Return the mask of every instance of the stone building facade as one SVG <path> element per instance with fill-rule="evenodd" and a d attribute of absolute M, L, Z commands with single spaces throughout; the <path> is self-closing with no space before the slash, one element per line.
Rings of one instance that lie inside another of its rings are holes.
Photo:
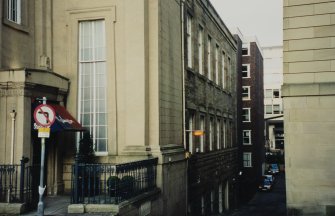
<path fill-rule="evenodd" d="M 39 0 L 35 1 L 5 0 L 1 3 L 0 14 L 4 17 L 0 25 L 0 43 L 1 47 L 0 62 L 0 120 L 5 123 L 0 125 L 0 163 L 18 163 L 22 156 L 30 158 L 30 163 L 39 163 L 39 141 L 32 129 L 32 102 L 37 98 L 44 96 L 49 100 L 66 107 L 69 112 L 79 120 L 84 127 L 89 128 L 94 141 L 96 154 L 100 163 L 116 163 L 140 160 L 158 156 L 157 177 L 157 185 L 161 192 L 151 201 L 151 213 L 155 215 L 186 215 L 186 164 L 183 145 L 183 110 L 182 89 L 183 81 L 181 27 L 181 1 L 111 0 L 92 1 L 86 0 Z M 75 133 L 53 133 L 47 144 L 46 182 L 48 195 L 56 195 L 69 192 L 71 187 L 71 167 L 77 143 Z M 12 118 L 10 113 L 15 113 L 14 138 L 11 137 Z M 137 212 L 142 201 L 128 209 Z"/>
<path fill-rule="evenodd" d="M 284 107 L 286 188 L 288 215 L 335 215 L 335 209 L 334 154 L 335 147 L 334 143 L 335 137 L 334 133 L 335 123 L 334 113 L 335 109 L 335 45 L 334 41 L 335 35 L 335 2 L 330 0 L 312 0 L 306 1 L 284 0 L 284 56 L 284 79 L 282 92 Z"/>
<path fill-rule="evenodd" d="M 209 0 L 186 0 L 184 7 L 184 28 L 185 90 L 185 125 L 186 129 L 185 148 L 191 154 L 188 163 L 188 215 L 203 215 L 220 214 L 234 207 L 237 199 L 236 194 L 237 189 L 236 182 L 236 177 L 238 170 L 238 152 L 236 138 L 236 100 L 237 43 L 211 4 Z M 204 135 L 196 136 L 194 132 L 198 130 L 204 131 Z"/>
<path fill-rule="evenodd" d="M 267 151 L 270 151 L 284 153 L 284 144 L 283 111 L 283 104 L 281 95 L 281 87 L 283 83 L 283 50 L 282 46 L 272 46 L 268 47 L 263 47 L 264 61 L 264 112 L 266 131 L 266 145 Z"/>

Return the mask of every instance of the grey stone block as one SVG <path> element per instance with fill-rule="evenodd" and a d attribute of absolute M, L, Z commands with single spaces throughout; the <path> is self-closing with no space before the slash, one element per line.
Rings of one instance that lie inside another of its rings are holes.
<path fill-rule="evenodd" d="M 75 214 L 73 213 L 79 214 L 84 213 L 85 207 L 84 209 L 84 204 L 72 204 L 68 206 L 68 213 L 71 214 Z"/>

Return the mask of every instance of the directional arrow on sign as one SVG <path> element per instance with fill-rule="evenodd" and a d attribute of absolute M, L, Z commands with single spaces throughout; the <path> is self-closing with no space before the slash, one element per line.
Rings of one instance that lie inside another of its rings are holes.
<path fill-rule="evenodd" d="M 55 120 L 56 115 L 54 109 L 50 106 L 46 104 L 42 104 L 38 106 L 37 106 L 34 111 L 34 119 L 37 125 L 44 126 L 42 127 L 47 127 L 53 124 Z"/>

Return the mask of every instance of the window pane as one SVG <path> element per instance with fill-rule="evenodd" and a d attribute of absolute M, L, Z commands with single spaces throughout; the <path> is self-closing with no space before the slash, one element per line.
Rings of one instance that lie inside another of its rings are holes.
<path fill-rule="evenodd" d="M 79 102 L 81 106 L 79 113 L 81 123 L 86 127 L 90 129 L 90 132 L 94 142 L 96 151 L 101 152 L 107 151 L 107 118 L 106 95 L 106 71 L 105 54 L 106 50 L 105 39 L 105 20 L 95 20 L 93 21 L 84 21 L 79 23 L 79 80 Z"/>
<path fill-rule="evenodd" d="M 280 97 L 280 93 L 279 89 L 274 89 L 273 92 L 273 97 L 275 98 L 279 98 Z"/>
<path fill-rule="evenodd" d="M 273 113 L 276 114 L 280 114 L 280 105 L 276 104 L 278 105 L 273 105 Z"/>
<path fill-rule="evenodd" d="M 249 120 L 250 122 L 250 109 L 244 108 L 242 112 L 242 121 L 248 122 Z"/>
<path fill-rule="evenodd" d="M 249 99 L 250 98 L 249 93 L 250 95 L 249 90 L 251 88 L 247 87 L 242 87 L 242 98 L 245 99 Z"/>
<path fill-rule="evenodd" d="M 265 105 L 265 110 L 266 114 L 272 114 L 272 105 Z"/>
<path fill-rule="evenodd" d="M 248 49 L 246 48 L 242 48 L 242 55 L 248 55 Z"/>
<path fill-rule="evenodd" d="M 265 92 L 265 97 L 268 98 L 272 98 L 272 89 L 266 89 Z"/>

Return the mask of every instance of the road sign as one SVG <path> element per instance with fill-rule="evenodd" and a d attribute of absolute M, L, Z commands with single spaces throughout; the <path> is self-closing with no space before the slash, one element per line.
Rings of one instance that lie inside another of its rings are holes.
<path fill-rule="evenodd" d="M 54 109 L 50 106 L 46 104 L 42 104 L 35 108 L 34 113 L 34 119 L 36 123 L 37 124 L 44 127 L 47 127 L 53 124 L 55 120 L 56 115 Z"/>
<path fill-rule="evenodd" d="M 39 128 L 38 131 L 38 137 L 41 138 L 49 138 L 50 136 L 50 128 L 42 127 L 43 128 Z"/>

